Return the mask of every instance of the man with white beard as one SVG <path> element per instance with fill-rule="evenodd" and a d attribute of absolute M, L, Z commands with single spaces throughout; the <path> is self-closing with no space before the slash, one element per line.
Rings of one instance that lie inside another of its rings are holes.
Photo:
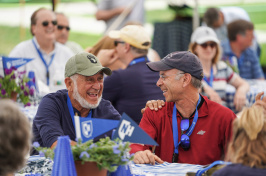
<path fill-rule="evenodd" d="M 57 139 L 59 136 L 68 135 L 71 140 L 71 146 L 76 144 L 75 140 L 76 136 L 73 122 L 74 116 L 76 113 L 81 117 L 119 120 L 121 116 L 114 108 L 109 101 L 102 99 L 103 83 L 104 74 L 109 75 L 112 73 L 110 69 L 102 66 L 98 59 L 92 54 L 85 52 L 80 52 L 69 59 L 65 66 L 65 83 L 67 90 L 63 89 L 45 96 L 40 103 L 37 113 L 33 122 L 33 126 L 34 142 L 38 142 L 43 147 L 55 147 L 57 143 Z M 111 136 L 111 130 L 95 139 L 96 140 L 104 136 Z"/>

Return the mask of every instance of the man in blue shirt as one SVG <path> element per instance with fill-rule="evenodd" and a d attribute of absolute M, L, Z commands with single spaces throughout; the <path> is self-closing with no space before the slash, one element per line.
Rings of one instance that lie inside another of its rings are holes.
<path fill-rule="evenodd" d="M 150 71 L 146 64 L 149 61 L 147 57 L 148 50 L 151 45 L 151 41 L 149 36 L 143 27 L 138 25 L 128 25 L 118 31 L 111 31 L 108 36 L 115 39 L 115 50 L 119 58 L 127 67 L 126 69 L 122 70 L 113 71 L 113 74 L 105 79 L 104 84 L 103 98 L 104 98 L 110 101 L 120 114 L 125 113 L 131 117 L 135 122 L 139 124 L 142 117 L 141 110 L 145 105 L 147 101 L 153 99 L 153 100 L 160 99 L 164 98 L 161 91 L 159 87 L 156 86 L 156 83 L 160 76 L 154 72 Z"/>
<path fill-rule="evenodd" d="M 60 90 L 55 93 L 52 93 L 45 96 L 40 103 L 37 113 L 33 122 L 33 127 L 34 141 L 39 142 L 40 146 L 53 148 L 57 143 L 57 138 L 60 136 L 67 135 L 70 137 L 72 146 L 77 143 L 75 141 L 76 137 L 75 130 L 72 118 L 76 113 L 81 117 L 87 118 L 85 117 L 119 120 L 121 117 L 111 104 L 109 101 L 102 99 L 103 81 L 104 73 L 108 75 L 112 73 L 110 69 L 102 66 L 97 58 L 91 54 L 86 52 L 82 52 L 75 55 L 68 60 L 65 67 L 65 83 L 68 90 Z M 107 135 L 111 136 L 110 130 Z M 72 115 L 71 111 L 74 112 Z"/>
<path fill-rule="evenodd" d="M 254 37 L 253 33 L 254 27 L 252 23 L 244 20 L 237 20 L 233 22 L 232 22 L 227 26 L 229 42 L 228 40 L 222 43 L 223 51 L 223 56 L 222 60 L 223 60 L 232 67 L 232 68 L 235 72 L 239 73 L 242 78 L 247 79 L 264 79 L 264 77 L 262 69 L 260 65 L 258 56 L 257 55 L 254 50 L 253 50 L 249 47 L 252 45 L 252 41 Z"/>

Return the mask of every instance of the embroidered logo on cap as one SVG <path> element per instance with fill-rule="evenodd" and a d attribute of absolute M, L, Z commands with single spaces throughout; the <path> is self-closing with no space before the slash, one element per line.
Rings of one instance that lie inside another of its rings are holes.
<path fill-rule="evenodd" d="M 97 63 L 97 61 L 93 56 L 89 55 L 87 55 L 87 58 L 92 62 L 90 63 L 95 63 L 93 64 Z"/>

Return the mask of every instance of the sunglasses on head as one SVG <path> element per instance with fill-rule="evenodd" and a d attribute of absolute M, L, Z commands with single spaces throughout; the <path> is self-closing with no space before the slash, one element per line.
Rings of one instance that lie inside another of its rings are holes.
<path fill-rule="evenodd" d="M 187 118 L 183 118 L 181 121 L 180 126 L 182 134 L 181 133 L 180 145 L 184 150 L 188 150 L 190 147 L 190 139 L 188 135 L 184 133 L 186 132 L 185 131 L 189 129 L 189 119 Z"/>
<path fill-rule="evenodd" d="M 126 42 L 122 41 L 114 41 L 114 45 L 117 46 L 119 43 L 124 44 Z"/>
<path fill-rule="evenodd" d="M 213 42 L 209 43 L 206 43 L 200 44 L 201 47 L 205 49 L 209 46 L 212 48 L 216 47 L 217 44 Z"/>
<path fill-rule="evenodd" d="M 57 25 L 57 29 L 59 30 L 63 30 L 65 28 L 68 32 L 70 29 L 70 27 L 69 26 Z"/>
<path fill-rule="evenodd" d="M 48 26 L 49 25 L 49 21 L 43 21 L 42 24 L 44 27 Z M 51 22 L 54 26 L 57 25 L 57 21 L 55 20 L 51 21 Z"/>

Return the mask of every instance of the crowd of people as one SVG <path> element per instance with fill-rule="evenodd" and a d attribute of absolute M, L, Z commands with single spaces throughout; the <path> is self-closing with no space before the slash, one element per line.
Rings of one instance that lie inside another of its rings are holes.
<path fill-rule="evenodd" d="M 243 9 L 221 9 L 211 8 L 206 11 L 203 19 L 205 24 L 197 29 L 192 33 L 188 51 L 173 51 L 161 59 L 155 51 L 151 49 L 152 39 L 142 26 L 144 13 L 143 1 L 135 1 L 126 8 L 127 0 L 116 1 L 102 0 L 99 4 L 99 8 L 95 15 L 98 20 L 104 20 L 107 24 L 106 35 L 94 46 L 84 49 L 76 42 L 67 40 L 71 29 L 67 15 L 60 13 L 55 13 L 49 9 L 41 8 L 32 13 L 31 26 L 32 39 L 20 43 L 10 52 L 9 57 L 34 58 L 31 62 L 19 69 L 27 72 L 34 71 L 37 79 L 49 87 L 53 87 L 53 91 L 42 98 L 32 125 L 32 142 L 37 142 L 43 147 L 56 147 L 58 136 L 68 135 L 71 140 L 71 145 L 76 145 L 76 134 L 73 120 L 75 114 L 84 118 L 95 118 L 119 120 L 124 112 L 130 116 L 145 132 L 160 145 L 155 148 L 149 145 L 132 144 L 130 153 L 134 153 L 134 162 L 138 164 L 172 162 L 207 165 L 217 160 L 225 160 L 233 163 L 216 172 L 214 176 L 231 175 L 262 175 L 266 173 L 266 97 L 262 98 L 263 92 L 257 95 L 255 104 L 249 108 L 245 107 L 247 93 L 250 87 L 245 79 L 265 79 L 259 62 L 259 47 L 254 35 L 254 26 Z M 7 140 L 0 142 L 1 156 L 6 156 L 17 160 L 11 167 L 7 167 L 8 160 L 0 160 L 0 175 L 7 175 L 14 172 L 24 164 L 24 157 L 29 151 L 31 139 L 30 127 L 25 117 L 11 101 L 0 100 L 0 137 Z M 241 116 L 237 118 L 234 112 L 226 107 L 226 87 L 229 83 L 235 87 L 234 104 L 237 111 L 241 112 Z M 54 76 L 59 74 L 65 89 L 59 90 L 54 89 Z M 112 130 L 94 139 L 95 141 L 106 136 L 112 136 Z M 237 10 L 244 15 L 233 15 Z M 30 154 L 38 154 L 33 149 Z M 14 129 L 19 131 L 9 131 Z"/>

